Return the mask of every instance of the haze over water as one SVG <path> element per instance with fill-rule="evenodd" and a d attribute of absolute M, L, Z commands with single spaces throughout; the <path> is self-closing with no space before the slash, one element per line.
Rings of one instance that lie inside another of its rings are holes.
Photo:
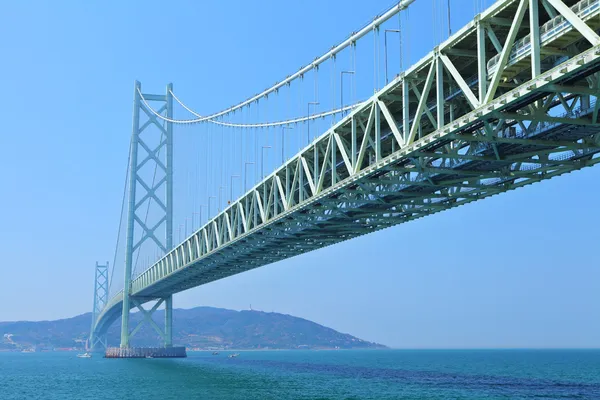
<path fill-rule="evenodd" d="M 531 399 L 600 399 L 600 350 L 383 350 L 357 351 L 264 351 L 242 352 L 238 358 L 227 358 L 227 351 L 215 356 L 208 352 L 190 352 L 188 359 L 154 359 L 116 360 L 104 359 L 97 355 L 91 359 L 77 359 L 74 353 L 0 353 L 0 396 L 1 400 L 44 399 L 48 400 L 95 399 L 225 399 L 229 400 L 268 399 Z"/>

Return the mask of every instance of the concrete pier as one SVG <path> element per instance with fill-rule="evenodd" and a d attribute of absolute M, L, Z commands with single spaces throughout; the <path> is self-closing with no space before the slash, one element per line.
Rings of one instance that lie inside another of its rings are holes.
<path fill-rule="evenodd" d="M 105 358 L 183 358 L 187 357 L 186 351 L 186 347 L 169 347 L 167 348 L 163 347 L 141 348 L 130 348 L 110 347 L 106 349 Z"/>

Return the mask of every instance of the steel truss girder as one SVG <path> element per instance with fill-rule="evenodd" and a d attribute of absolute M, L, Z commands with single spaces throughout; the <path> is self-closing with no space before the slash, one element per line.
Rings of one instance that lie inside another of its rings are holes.
<path fill-rule="evenodd" d="M 389 107 L 379 94 L 370 103 L 356 111 L 316 142 L 315 147 L 306 149 L 214 219 L 144 273 L 134 283 L 133 290 L 141 295 L 155 290 L 160 293 L 159 282 L 163 283 L 170 277 L 175 277 L 180 270 L 188 268 L 192 271 L 195 265 L 206 264 L 213 254 L 227 251 L 223 248 L 232 246 L 245 236 L 258 234 L 265 225 L 273 224 L 291 213 L 308 213 L 308 205 L 342 203 L 344 187 L 384 169 L 378 165 L 375 156 L 377 144 L 368 144 L 376 140 L 375 113 Z M 599 147 L 575 141 L 540 139 L 524 137 L 503 137 L 498 135 L 502 130 L 494 126 L 497 136 L 490 136 L 479 132 L 480 128 L 465 134 L 471 126 L 478 126 L 482 120 L 503 121 L 504 128 L 510 127 L 512 114 L 498 115 L 497 109 L 502 111 L 513 103 L 576 70 L 583 65 L 579 60 L 571 60 L 558 69 L 546 72 L 538 78 L 514 89 L 521 97 L 509 93 L 450 123 L 410 146 L 406 146 L 391 129 L 387 139 L 395 141 L 397 151 L 386 156 L 388 165 L 410 155 L 419 157 L 425 148 L 449 139 L 457 146 L 464 146 L 472 142 L 484 145 L 493 141 L 497 144 L 534 145 L 540 147 L 540 155 L 549 154 L 546 148 L 554 146 L 557 153 L 569 150 L 597 152 Z M 476 170 L 429 167 L 403 167 L 397 171 L 412 171 L 430 176 L 458 176 L 464 181 L 474 178 L 498 180 L 502 185 L 495 189 L 493 184 L 471 183 L 472 194 L 462 192 L 470 183 L 447 187 L 451 203 L 436 204 L 432 199 L 445 199 L 441 193 L 433 193 L 428 200 L 412 201 L 412 207 L 404 207 L 400 215 L 416 216 L 457 205 L 504 191 L 588 165 L 596 160 L 580 161 L 575 158 L 572 162 L 540 158 L 529 150 L 527 156 L 520 160 L 514 156 L 501 160 L 491 156 L 440 154 L 439 158 L 452 159 L 456 162 L 473 161 L 498 161 L 514 168 L 486 173 Z M 571 121 L 567 118 L 556 119 L 544 114 L 526 115 L 520 113 L 521 119 L 564 124 Z M 361 126 L 356 120 L 366 121 L 362 130 L 355 133 L 356 144 L 351 142 L 353 129 L 344 131 L 336 129 L 344 123 Z M 352 199 L 350 204 L 354 207 L 380 203 L 377 198 Z M 589 62 L 598 62 L 597 48 L 581 56 Z M 372 191 L 374 196 L 392 196 L 393 189 Z M 332 143 L 335 143 L 339 161 L 332 168 Z M 366 161 L 369 148 L 374 156 L 366 167 L 361 164 Z M 405 199 L 413 199 L 418 196 L 410 194 L 396 196 Z M 384 115 L 379 130 L 391 119 Z M 330 187 L 334 174 L 338 175 L 338 182 Z M 350 148 L 356 148 L 356 157 L 347 153 Z M 516 165 L 525 165 L 531 169 L 518 170 Z M 598 123 L 586 123 L 588 127 L 598 128 Z M 574 127 L 583 121 L 572 118 Z M 313 156 L 315 153 L 320 155 L 318 163 Z M 180 288 L 186 287 L 185 282 L 178 282 Z M 379 141 L 387 140 L 384 133 Z M 521 109 L 529 111 L 529 104 Z M 300 181 L 306 182 L 301 189 Z M 242 246 L 251 246 L 247 241 Z M 368 178 L 376 181 L 380 178 Z M 380 210 L 376 208 L 368 212 Z"/>
<path fill-rule="evenodd" d="M 305 173 L 311 170 L 307 157 L 312 151 L 306 151 L 295 165 L 292 161 L 286 167 L 292 170 L 293 181 L 289 192 L 285 194 L 281 181 L 285 180 L 285 176 L 275 175 L 279 180 L 275 179 L 265 182 L 266 186 L 262 188 L 255 188 L 247 198 L 245 204 L 249 205 L 245 214 L 247 226 L 257 225 L 244 233 L 243 228 L 237 229 L 231 227 L 231 221 L 235 221 L 243 217 L 244 202 L 241 201 L 242 207 L 233 206 L 228 209 L 231 213 L 224 212 L 221 219 L 217 218 L 190 238 L 157 264 L 159 268 L 157 273 L 151 274 L 151 270 L 144 273 L 137 282 L 143 286 L 135 286 L 135 290 L 143 291 L 151 285 L 182 268 L 195 264 L 194 258 L 203 258 L 235 240 L 235 236 L 241 236 L 253 233 L 251 229 L 256 229 L 278 214 L 282 214 L 283 203 L 280 211 L 275 211 L 274 203 L 278 200 L 273 198 L 279 192 L 283 192 L 287 201 L 288 210 L 299 207 L 294 201 L 291 191 L 298 191 L 297 184 L 299 175 L 306 174 L 306 179 L 316 179 L 310 174 Z M 545 163 L 532 160 L 529 153 L 527 157 L 520 162 L 529 164 L 536 163 L 540 166 L 529 171 L 511 171 L 486 174 L 476 171 L 456 171 L 451 169 L 421 168 L 421 172 L 438 175 L 459 174 L 464 180 L 474 177 L 504 179 L 503 185 L 523 187 L 526 183 L 513 183 L 518 179 L 524 179 L 524 182 L 544 179 L 536 176 L 550 177 L 575 168 L 580 168 L 588 164 L 578 162 L 568 167 L 555 160 L 549 160 Z M 538 140 L 523 138 L 505 138 L 499 137 L 494 139 L 501 143 L 508 142 L 515 144 L 536 144 L 543 147 L 556 145 L 560 146 L 557 151 L 563 151 L 567 149 L 585 149 L 589 151 L 597 151 L 596 147 L 575 142 L 555 142 L 548 140 Z M 469 194 L 464 194 L 459 190 L 469 184 L 454 187 L 455 195 L 465 197 L 451 200 L 456 204 L 472 201 L 472 197 L 485 197 L 486 193 L 479 191 Z M 444 204 L 428 204 L 424 203 L 414 209 L 404 211 L 405 215 L 408 211 L 413 215 L 420 215 L 431 210 L 445 208 Z M 485 143 L 493 139 L 484 135 L 474 136 L 454 135 L 455 140 L 462 142 L 475 141 L 481 143 Z M 263 207 L 264 201 L 261 193 L 267 193 L 271 206 L 270 212 Z M 321 178 L 332 171 L 322 171 L 330 164 L 326 161 L 318 166 L 322 170 L 319 174 Z M 316 189 L 319 185 L 315 185 L 313 180 L 313 197 L 318 197 L 319 193 Z M 326 154 L 331 151 L 324 145 L 320 152 Z M 493 192 L 488 189 L 488 193 L 497 193 L 508 189 L 503 187 Z M 334 141 L 339 142 L 340 136 L 331 135 Z M 261 218 L 257 221 L 253 220 L 255 214 L 259 214 Z M 253 213 L 253 207 L 258 207 L 261 212 Z M 366 123 L 365 129 L 368 135 L 371 129 Z M 444 154 L 440 157 L 452 158 L 452 154 Z M 435 199 L 444 197 L 436 194 Z M 388 192 L 382 192 L 381 195 L 388 195 Z M 480 184 L 475 186 L 482 187 L 486 185 Z M 370 112 L 369 119 L 374 118 Z M 462 159 L 459 154 L 456 159 Z M 462 157 L 463 160 L 472 157 Z M 362 204 L 368 203 L 363 199 Z M 362 143 L 366 142 L 363 136 Z"/>
<path fill-rule="evenodd" d="M 508 75 L 511 46 L 524 34 L 540 41 L 522 22 L 536 18 L 536 13 L 562 14 L 544 1 L 532 6 L 532 0 L 504 0 L 497 3 L 360 106 L 140 275 L 132 283 L 132 294 L 156 298 L 298 254 L 553 177 L 597 163 L 599 122 L 598 117 L 598 78 L 593 78 L 600 67 L 600 46 L 574 51 L 570 47 L 562 53 L 575 55 L 551 67 L 543 63 L 539 69 L 530 60 L 545 59 L 549 47 L 542 42 L 517 75 Z M 487 61 L 496 54 L 501 54 L 496 73 L 487 73 Z M 503 13 L 515 17 L 508 34 Z M 585 41 L 581 28 L 571 33 Z M 476 50 L 466 49 L 468 43 L 477 43 Z M 525 19 L 531 9 L 534 14 Z"/>

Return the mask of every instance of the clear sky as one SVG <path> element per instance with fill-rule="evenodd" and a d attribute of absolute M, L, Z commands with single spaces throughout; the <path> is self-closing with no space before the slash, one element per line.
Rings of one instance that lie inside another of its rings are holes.
<path fill-rule="evenodd" d="M 0 269 L 0 320 L 51 319 L 73 316 L 91 310 L 94 263 L 112 259 L 130 131 L 133 80 L 138 79 L 151 91 L 162 92 L 166 83 L 173 81 L 180 95 L 200 110 L 210 112 L 239 101 L 292 73 L 390 6 L 390 0 L 375 0 L 351 3 L 341 0 L 291 2 L 270 0 L 254 1 L 166 1 L 22 1 L 5 2 L 0 18 L 1 49 L 0 78 L 5 95 L 0 98 L 4 118 L 0 142 L 4 179 L 0 205 L 0 239 L 3 265 Z M 344 332 L 397 347 L 598 347 L 600 343 L 598 241 L 597 237 L 600 167 L 587 169 L 255 270 L 176 295 L 175 306 L 186 308 L 200 305 L 282 312 L 310 319 Z M 410 15 L 410 60 L 415 61 L 432 49 L 432 0 L 417 0 Z M 455 31 L 474 15 L 474 0 L 453 0 L 453 27 Z"/>

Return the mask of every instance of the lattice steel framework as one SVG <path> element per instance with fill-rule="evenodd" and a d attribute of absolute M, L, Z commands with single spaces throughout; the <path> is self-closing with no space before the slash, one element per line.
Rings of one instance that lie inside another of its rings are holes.
<path fill-rule="evenodd" d="M 103 348 L 107 347 L 106 337 L 105 333 L 95 334 L 95 322 L 97 318 L 101 313 L 108 301 L 109 287 L 109 280 L 108 273 L 109 265 L 107 261 L 105 265 L 99 265 L 97 261 L 95 267 L 94 292 L 94 296 L 92 312 L 92 324 L 89 341 L 87 346 L 90 351 L 98 349 L 99 344 Z"/>
<path fill-rule="evenodd" d="M 146 241 L 152 241 L 164 254 L 172 248 L 173 160 L 173 132 L 171 123 L 160 121 L 141 101 L 141 84 L 136 81 L 134 91 L 132 142 L 130 157 L 127 232 L 126 243 L 124 289 L 122 312 L 121 348 L 129 348 L 129 340 L 139 329 L 142 323 L 147 322 L 160 333 L 166 347 L 172 346 L 172 295 L 165 296 L 148 312 L 141 305 L 148 300 L 133 297 L 131 291 L 131 282 L 135 255 Z M 173 112 L 172 85 L 168 84 L 165 95 L 143 94 L 146 100 L 157 106 L 159 114 L 172 119 Z M 134 305 L 141 311 L 145 318 L 134 330 L 130 332 L 129 321 L 129 311 Z M 163 332 L 151 318 L 151 315 L 164 301 L 165 307 L 165 328 Z M 147 220 L 148 209 L 152 205 L 159 210 L 159 218 L 151 226 Z M 160 135 L 157 145 L 144 135 L 151 127 L 157 129 Z M 142 173 L 142 168 L 148 165 L 153 166 L 155 172 L 152 179 Z M 141 112 L 147 116 L 146 122 L 141 123 Z M 156 233 L 164 228 L 164 237 Z M 140 149 L 146 156 L 140 158 Z"/>
<path fill-rule="evenodd" d="M 361 105 L 136 278 L 131 285 L 132 294 L 150 299 L 158 298 L 299 254 L 593 165 L 600 162 L 600 38 L 596 32 L 600 27 L 600 0 L 503 0 L 498 2 Z M 117 294 L 109 303 L 99 321 L 102 329 L 114 319 L 122 302 L 122 294 Z"/>

